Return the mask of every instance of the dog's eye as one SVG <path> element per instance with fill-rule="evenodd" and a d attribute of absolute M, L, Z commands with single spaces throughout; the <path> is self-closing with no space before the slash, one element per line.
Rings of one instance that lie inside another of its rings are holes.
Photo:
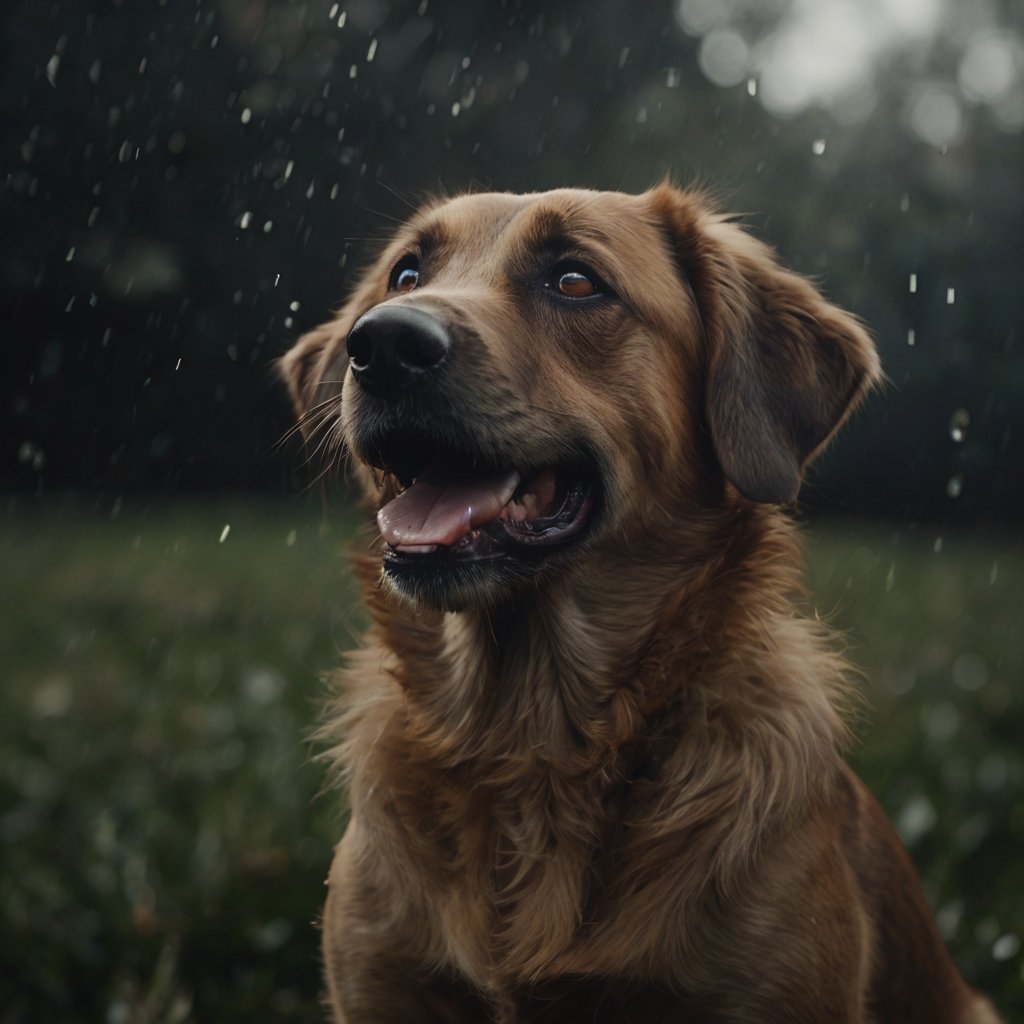
<path fill-rule="evenodd" d="M 564 260 L 558 262 L 549 270 L 543 283 L 545 288 L 550 292 L 572 300 L 585 300 L 613 294 L 600 276 L 587 265 L 576 260 Z"/>
<path fill-rule="evenodd" d="M 577 270 L 571 270 L 561 274 L 558 279 L 557 286 L 560 293 L 571 298 L 586 298 L 598 294 L 598 288 L 592 279 L 585 274 Z"/>
<path fill-rule="evenodd" d="M 388 290 L 402 292 L 410 292 L 418 286 L 420 277 L 418 260 L 413 254 L 404 257 L 398 262 L 392 272 Z"/>

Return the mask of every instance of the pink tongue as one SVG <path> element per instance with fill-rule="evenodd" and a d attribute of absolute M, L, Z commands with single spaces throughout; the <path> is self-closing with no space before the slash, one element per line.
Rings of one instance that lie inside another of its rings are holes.
<path fill-rule="evenodd" d="M 516 472 L 468 479 L 452 479 L 440 475 L 419 479 L 405 491 L 378 511 L 378 525 L 385 540 L 394 547 L 409 547 L 450 546 L 477 527 L 494 520 L 512 497 L 520 478 Z"/>

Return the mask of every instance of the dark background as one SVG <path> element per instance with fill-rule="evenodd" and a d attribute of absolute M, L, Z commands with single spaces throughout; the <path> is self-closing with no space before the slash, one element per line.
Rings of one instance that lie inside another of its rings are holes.
<path fill-rule="evenodd" d="M 21 490 L 90 489 L 114 501 L 125 493 L 287 488 L 296 459 L 274 457 L 273 446 L 290 421 L 270 365 L 300 332 L 325 318 L 343 296 L 350 271 L 424 192 L 438 188 L 540 189 L 565 184 L 641 190 L 665 175 L 709 185 L 797 268 L 818 277 L 832 298 L 863 316 L 876 334 L 892 384 L 857 421 L 805 494 L 811 506 L 850 513 L 972 524 L 1017 524 L 1024 491 L 1020 440 L 1024 417 L 1024 350 L 1020 342 L 1024 113 L 1020 3 L 945 3 L 896 4 L 710 3 L 492 3 L 359 0 L 342 5 L 260 0 L 106 2 L 22 0 L 5 4 L 0 100 L 3 122 L 0 291 L 6 368 L 0 378 L 0 487 Z M 857 50 L 856 28 L 871 34 L 853 81 L 815 83 L 815 59 L 827 67 Z M 773 67 L 797 76 L 772 90 L 771 52 L 788 41 L 811 67 L 783 53 Z M 727 59 L 736 37 L 748 41 L 747 63 Z M 798 35 L 818 21 L 826 35 Z"/>
<path fill-rule="evenodd" d="M 840 628 L 864 677 L 852 762 L 884 804 L 915 860 L 942 933 L 969 980 L 994 995 L 1009 1021 L 1024 1020 L 1024 658 L 1023 431 L 1024 425 L 1024 2 L 1020 0 L 503 0 L 6 0 L 0 7 L 0 975 L 0 1024 L 317 1020 L 321 981 L 315 919 L 331 849 L 344 824 L 344 794 L 326 791 L 312 733 L 325 694 L 320 675 L 354 642 L 363 621 L 344 555 L 356 518 L 331 485 L 322 493 L 296 439 L 277 445 L 293 421 L 272 361 L 342 302 L 353 272 L 424 193 L 471 188 L 531 190 L 569 184 L 641 191 L 666 176 L 703 185 L 874 331 L 889 378 L 812 470 L 802 498 L 811 594 L 807 608 Z"/>

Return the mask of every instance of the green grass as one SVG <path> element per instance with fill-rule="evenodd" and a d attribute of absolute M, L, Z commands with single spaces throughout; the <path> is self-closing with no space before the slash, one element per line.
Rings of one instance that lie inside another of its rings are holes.
<path fill-rule="evenodd" d="M 335 664 L 362 621 L 343 558 L 352 519 L 336 507 L 327 531 L 319 507 L 242 502 L 125 508 L 115 517 L 73 506 L 31 506 L 22 498 L 0 515 L 0 911 L 0 1021 L 207 1022 L 316 1020 L 320 978 L 315 919 L 332 844 L 341 829 L 341 798 L 320 793 L 324 775 L 306 739 L 316 720 L 322 670 Z M 951 945 L 969 976 L 997 996 L 1008 1014 L 1024 1012 L 1022 956 L 1015 936 L 1024 936 L 1024 703 L 1019 686 L 1024 657 L 1024 547 L 945 537 L 937 554 L 932 535 L 820 524 L 811 531 L 810 556 L 816 606 L 847 632 L 852 656 L 866 671 L 857 765 L 904 831 Z"/>

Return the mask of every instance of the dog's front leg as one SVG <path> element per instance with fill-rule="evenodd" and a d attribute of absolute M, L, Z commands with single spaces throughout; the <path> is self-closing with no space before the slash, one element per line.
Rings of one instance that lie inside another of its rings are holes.
<path fill-rule="evenodd" d="M 415 909 L 403 905 L 400 893 L 391 890 L 369 851 L 362 848 L 358 828 L 352 825 L 337 848 L 328 881 L 329 889 L 324 909 L 322 944 L 330 1010 L 336 1024 L 481 1024 L 493 1018 L 489 1007 L 462 979 L 430 968 L 430 929 L 426 920 L 418 921 Z"/>

